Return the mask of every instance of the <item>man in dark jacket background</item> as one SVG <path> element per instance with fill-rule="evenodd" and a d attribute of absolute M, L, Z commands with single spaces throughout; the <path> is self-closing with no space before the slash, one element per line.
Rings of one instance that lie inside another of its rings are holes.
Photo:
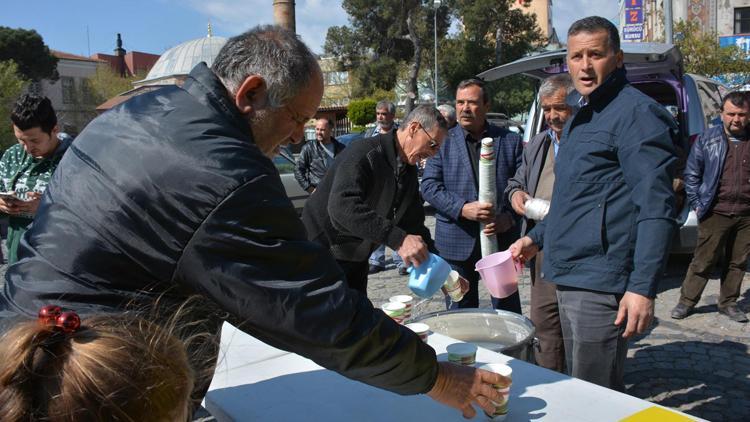
<path fill-rule="evenodd" d="M 617 29 L 609 20 L 599 17 L 588 17 L 573 23 L 568 32 L 567 65 L 577 93 L 569 98 L 581 107 L 564 129 L 555 168 L 555 181 L 549 215 L 510 248 L 515 258 L 529 259 L 536 253 L 538 244 L 545 252 L 542 274 L 556 284 L 568 371 L 573 376 L 616 390 L 623 390 L 623 371 L 627 348 L 627 338 L 648 328 L 653 316 L 654 298 L 675 225 L 672 181 L 676 159 L 671 139 L 676 123 L 666 109 L 627 83 Z"/>
<path fill-rule="evenodd" d="M 518 215 L 525 216 L 525 203 L 530 197 L 550 201 L 555 180 L 554 169 L 564 126 L 573 113 L 574 108 L 566 103 L 566 98 L 574 89 L 571 78 L 568 74 L 559 74 L 545 79 L 539 89 L 539 100 L 548 129 L 534 136 L 524 148 L 523 160 L 514 177 L 509 180 L 505 192 L 506 198 Z M 534 324 L 539 342 L 539 347 L 534 350 L 536 363 L 543 367 L 561 372 L 565 370 L 565 357 L 561 325 L 555 284 L 542 276 L 543 251 L 540 251 L 531 262 L 531 293 L 530 318 Z M 521 236 L 525 234 L 535 226 L 535 220 L 524 217 Z"/>
<path fill-rule="evenodd" d="M 692 260 L 682 285 L 679 302 L 672 311 L 671 318 L 682 319 L 688 316 L 698 302 L 714 267 L 725 253 L 727 259 L 722 263 L 718 311 L 736 322 L 747 323 L 747 317 L 737 304 L 750 250 L 750 140 L 748 130 L 750 119 L 750 102 L 744 92 L 731 92 L 723 98 L 721 110 L 722 124 L 708 129 L 698 137 L 691 150 L 685 172 L 685 188 L 690 205 L 698 217 L 698 240 Z"/>
<path fill-rule="evenodd" d="M 473 417 L 472 402 L 479 402 L 488 412 L 500 397 L 490 384 L 502 381 L 500 375 L 436 361 L 434 350 L 372 306 L 365 296 L 347 287 L 340 269 L 327 250 L 305 239 L 305 230 L 285 192 L 278 173 L 270 158 L 285 142 L 302 140 L 304 124 L 315 115 L 323 90 L 322 74 L 313 53 L 290 31 L 263 25 L 227 41 L 210 69 L 202 62 L 193 69 L 182 87 L 172 86 L 138 96 L 94 119 L 74 142 L 62 160 L 43 199 L 34 224 L 21 243 L 20 261 L 7 270 L 5 289 L 0 299 L 0 322 L 8 326 L 14 317 L 35 318 L 41 305 L 56 304 L 84 315 L 121 311 L 130 302 L 148 303 L 156 299 L 177 304 L 196 294 L 205 298 L 206 305 L 195 310 L 195 320 L 207 321 L 205 329 L 218 334 L 223 319 L 272 346 L 295 352 L 341 374 L 401 394 L 426 394 Z M 196 396 L 205 392 L 209 382 L 196 380 Z"/>
<path fill-rule="evenodd" d="M 333 126 L 332 122 L 326 118 L 321 118 L 316 121 L 315 130 L 316 139 L 308 142 L 304 145 L 295 163 L 294 176 L 302 188 L 309 193 L 312 193 L 325 175 L 328 169 L 331 165 L 335 157 L 344 149 L 344 145 L 339 142 L 332 136 Z"/>
<path fill-rule="evenodd" d="M 407 266 L 417 266 L 427 258 L 428 249 L 434 249 L 429 231 L 424 224 L 425 214 L 419 194 L 416 164 L 421 160 L 434 155 L 446 137 L 447 123 L 441 114 L 432 106 L 419 106 L 408 115 L 399 129 L 359 141 L 349 146 L 336 161 L 314 194 L 308 199 L 302 216 L 309 238 L 327 247 L 345 272 L 349 286 L 366 294 L 368 271 L 368 258 L 377 245 L 384 244 L 397 252 Z"/>

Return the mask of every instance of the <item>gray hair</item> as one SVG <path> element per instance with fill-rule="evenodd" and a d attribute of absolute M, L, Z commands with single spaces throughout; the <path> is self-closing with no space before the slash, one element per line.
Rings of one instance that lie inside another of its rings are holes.
<path fill-rule="evenodd" d="M 396 107 L 395 106 L 391 101 L 383 100 L 379 101 L 376 105 L 376 111 L 378 110 L 387 109 L 387 113 L 394 115 L 396 111 Z"/>
<path fill-rule="evenodd" d="M 543 81 L 539 89 L 539 97 L 549 97 L 555 94 L 559 89 L 564 89 L 566 95 L 573 91 L 574 87 L 571 76 L 567 73 L 563 73 L 554 75 L 547 78 Z"/>
<path fill-rule="evenodd" d="M 426 131 L 428 131 L 435 127 L 436 123 L 441 129 L 448 131 L 448 126 L 447 122 L 438 109 L 430 105 L 420 105 L 413 110 L 407 115 L 402 124 L 401 127 L 403 129 L 407 128 L 410 123 L 415 122 L 419 123 Z"/>
<path fill-rule="evenodd" d="M 280 107 L 293 98 L 310 83 L 312 77 L 319 69 L 316 57 L 302 41 L 292 32 L 274 25 L 259 25 L 240 35 L 230 38 L 219 52 L 211 68 L 230 92 L 234 94 L 246 78 L 251 75 L 261 76 L 265 80 L 270 107 Z"/>
<path fill-rule="evenodd" d="M 437 107 L 437 109 L 442 113 L 444 113 L 448 115 L 451 119 L 455 120 L 456 118 L 456 111 L 454 107 L 448 104 L 443 104 Z"/>
<path fill-rule="evenodd" d="M 606 31 L 608 35 L 608 44 L 612 49 L 612 51 L 616 53 L 620 51 L 620 39 L 618 29 L 613 23 L 606 19 L 598 16 L 589 16 L 575 21 L 569 28 L 567 35 L 568 38 L 582 32 L 590 33 L 602 31 Z"/>

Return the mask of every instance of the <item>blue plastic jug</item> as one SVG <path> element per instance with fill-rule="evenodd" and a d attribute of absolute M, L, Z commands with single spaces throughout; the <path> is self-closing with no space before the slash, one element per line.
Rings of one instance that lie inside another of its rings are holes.
<path fill-rule="evenodd" d="M 442 258 L 434 254 L 430 253 L 429 258 L 416 268 L 412 266 L 408 268 L 410 275 L 408 285 L 414 294 L 423 298 L 430 298 L 441 288 L 447 279 L 451 269 L 450 265 Z"/>

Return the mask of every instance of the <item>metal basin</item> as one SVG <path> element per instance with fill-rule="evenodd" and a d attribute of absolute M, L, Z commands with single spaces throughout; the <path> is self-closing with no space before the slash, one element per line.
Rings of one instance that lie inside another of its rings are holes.
<path fill-rule="evenodd" d="M 506 311 L 487 309 L 459 309 L 461 310 L 442 311 L 427 314 L 414 318 L 412 322 L 420 322 L 428 324 L 433 332 L 441 334 L 510 356 L 529 362 L 534 364 L 533 351 L 535 340 L 535 327 L 529 319 L 521 315 Z"/>

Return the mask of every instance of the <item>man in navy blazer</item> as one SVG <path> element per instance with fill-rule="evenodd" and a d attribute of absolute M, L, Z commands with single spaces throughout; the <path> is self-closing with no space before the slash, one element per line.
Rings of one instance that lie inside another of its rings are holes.
<path fill-rule="evenodd" d="M 522 160 L 522 140 L 519 135 L 491 124 L 485 120 L 490 105 L 489 96 L 482 81 L 477 79 L 467 79 L 458 84 L 456 99 L 458 124 L 449 131 L 448 137 L 437 154 L 427 161 L 421 186 L 422 195 L 436 210 L 435 246 L 442 258 L 446 259 L 453 269 L 470 282 L 471 289 L 460 302 L 449 304 L 449 308 L 478 308 L 478 274 L 473 267 L 481 257 L 479 235 L 481 222 L 487 223 L 485 233 L 497 233 L 500 250 L 507 249 L 518 233 L 517 218 L 502 194 L 509 178 L 513 177 Z M 491 204 L 478 202 L 478 167 L 480 140 L 486 137 L 494 138 L 496 146 L 496 172 L 497 210 Z M 491 300 L 494 308 L 521 313 L 520 296 L 516 293 L 508 298 Z"/>

